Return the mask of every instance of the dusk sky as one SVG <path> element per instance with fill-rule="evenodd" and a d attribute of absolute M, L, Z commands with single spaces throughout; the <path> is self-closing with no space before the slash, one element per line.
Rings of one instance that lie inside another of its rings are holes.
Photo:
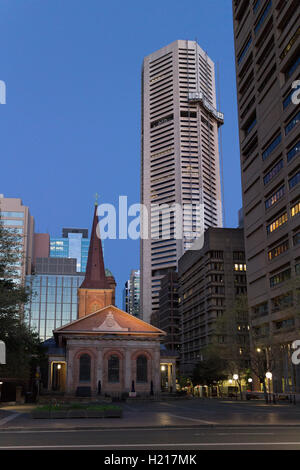
<path fill-rule="evenodd" d="M 5 81 L 7 88 L 7 105 L 0 105 L 1 135 L 1 179 L 0 192 L 6 197 L 18 197 L 29 207 L 35 219 L 36 232 L 48 232 L 53 236 L 60 236 L 62 227 L 91 228 L 95 192 L 99 192 L 99 203 L 117 204 L 119 195 L 127 195 L 129 204 L 138 203 L 140 199 L 140 159 L 141 70 L 143 57 L 177 39 L 196 40 L 220 68 L 220 94 L 221 110 L 225 115 L 225 124 L 222 128 L 223 144 L 226 227 L 237 227 L 237 213 L 242 204 L 241 197 L 235 73 L 231 0 L 191 0 L 187 3 L 177 0 L 168 0 L 147 2 L 134 0 L 105 2 L 98 0 L 0 0 L 0 79 Z M 123 240 L 106 240 L 104 244 L 105 264 L 113 272 L 117 282 L 117 306 L 122 307 L 122 291 L 131 269 L 139 267 L 139 241 Z"/>

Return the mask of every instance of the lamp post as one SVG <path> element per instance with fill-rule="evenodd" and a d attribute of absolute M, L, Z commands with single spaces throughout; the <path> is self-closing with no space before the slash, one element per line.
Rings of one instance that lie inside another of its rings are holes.
<path fill-rule="evenodd" d="M 161 388 L 163 391 L 164 387 L 164 373 L 166 369 L 165 365 L 161 365 Z"/>
<path fill-rule="evenodd" d="M 268 387 L 269 401 L 271 404 L 271 386 L 270 382 L 272 378 L 272 373 L 268 371 L 267 373 L 266 371 L 266 377 L 268 380 Z"/>
<path fill-rule="evenodd" d="M 252 392 L 252 385 L 253 379 L 252 378 L 248 378 L 248 382 L 250 386 Z"/>
<path fill-rule="evenodd" d="M 3 382 L 1 380 L 0 385 L 0 403 L 1 401 L 1 395 Z"/>
<path fill-rule="evenodd" d="M 235 386 L 237 389 L 237 382 L 239 378 L 238 374 L 234 374 L 233 377 L 233 378 L 235 381 Z M 237 399 L 237 391 L 236 393 L 236 401 Z"/>

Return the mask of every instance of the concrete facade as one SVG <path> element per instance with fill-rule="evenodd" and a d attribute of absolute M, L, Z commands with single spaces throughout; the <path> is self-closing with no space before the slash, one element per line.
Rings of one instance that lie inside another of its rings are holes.
<path fill-rule="evenodd" d="M 24 284 L 26 275 L 31 274 L 33 262 L 34 250 L 34 218 L 30 214 L 29 208 L 23 205 L 22 200 L 17 198 L 7 198 L 0 194 L 0 205 L 1 221 L 4 225 L 5 228 L 12 229 L 16 231 L 20 238 L 22 245 L 22 251 L 23 257 L 21 266 L 15 268 L 18 270 L 20 279 Z"/>
<path fill-rule="evenodd" d="M 296 381 L 295 373 L 291 360 L 291 342 L 299 337 L 300 322 L 298 312 L 296 287 L 300 285 L 299 279 L 300 269 L 300 173 L 299 168 L 300 146 L 300 107 L 292 98 L 295 91 L 293 85 L 300 75 L 300 42 L 299 31 L 300 1 L 266 0 L 257 1 L 233 0 L 233 9 L 239 120 L 245 244 L 247 261 L 248 295 L 252 327 L 253 344 L 268 347 L 272 342 L 282 346 L 281 370 L 273 371 L 277 389 L 289 390 Z"/>
<path fill-rule="evenodd" d="M 222 226 L 222 209 L 220 179 L 218 135 L 218 128 L 223 122 L 216 110 L 215 66 L 213 62 L 195 41 L 178 40 L 144 58 L 142 74 L 142 165 L 141 202 L 147 209 L 148 214 L 142 220 L 141 226 L 142 232 L 148 232 L 148 238 L 141 239 L 141 308 L 145 321 L 150 321 L 151 315 L 158 311 L 160 280 L 170 271 L 176 271 L 178 260 L 191 245 L 194 236 L 198 236 L 203 229 L 212 226 Z M 178 224 L 183 226 L 183 236 L 175 238 L 176 223 L 174 217 L 170 217 L 170 229 L 160 221 L 158 205 L 189 205 L 192 209 L 179 217 Z M 196 207 L 200 207 L 201 216 L 197 218 Z"/>
<path fill-rule="evenodd" d="M 206 347 L 212 343 L 215 334 L 214 327 L 216 321 L 234 301 L 237 296 L 245 294 L 247 285 L 243 229 L 210 228 L 205 232 L 204 247 L 200 250 L 188 250 L 179 261 L 178 273 L 179 283 L 179 310 L 181 318 L 182 335 L 180 367 L 183 374 L 191 373 L 196 364 L 202 359 L 202 354 Z M 250 335 L 248 329 L 246 335 Z"/>

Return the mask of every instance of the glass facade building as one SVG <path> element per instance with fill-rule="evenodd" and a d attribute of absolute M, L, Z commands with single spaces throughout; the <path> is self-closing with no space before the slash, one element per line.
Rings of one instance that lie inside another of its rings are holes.
<path fill-rule="evenodd" d="M 26 277 L 26 285 L 31 287 L 32 291 L 31 298 L 25 309 L 25 318 L 32 329 L 37 331 L 41 340 L 45 340 L 53 336 L 53 330 L 70 322 L 76 320 L 77 316 L 77 291 L 84 279 L 84 274 L 71 274 L 67 275 L 59 274 L 39 274 Z"/>
<path fill-rule="evenodd" d="M 76 269 L 77 272 L 85 272 L 87 263 L 89 244 L 90 241 L 88 237 L 88 233 L 87 229 L 67 229 L 63 228 L 63 237 L 57 238 L 50 237 L 50 257 L 63 258 L 74 258 L 77 260 Z"/>

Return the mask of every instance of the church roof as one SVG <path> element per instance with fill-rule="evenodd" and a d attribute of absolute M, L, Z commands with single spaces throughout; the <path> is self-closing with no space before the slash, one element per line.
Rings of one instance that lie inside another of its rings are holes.
<path fill-rule="evenodd" d="M 133 335 L 156 336 L 163 336 L 167 333 L 143 321 L 112 305 L 110 305 L 59 328 L 53 331 L 55 336 L 62 334 L 88 334 L 97 335 L 101 334 L 120 335 Z"/>
<path fill-rule="evenodd" d="M 102 246 L 98 224 L 97 210 L 99 206 L 95 205 L 94 215 L 89 248 L 88 254 L 88 258 L 86 267 L 86 271 L 84 280 L 80 287 L 80 288 L 93 289 L 110 289 L 110 286 L 106 278 L 103 255 Z"/>

